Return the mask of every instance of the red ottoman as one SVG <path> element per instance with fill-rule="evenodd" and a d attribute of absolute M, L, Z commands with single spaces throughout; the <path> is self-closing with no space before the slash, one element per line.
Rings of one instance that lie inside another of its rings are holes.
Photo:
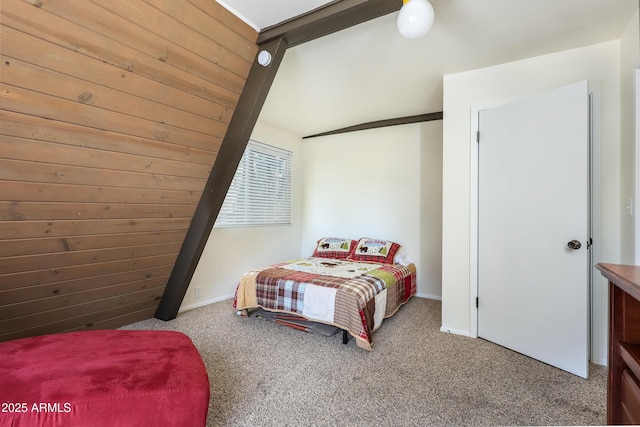
<path fill-rule="evenodd" d="M 190 339 L 182 333 L 169 331 L 141 331 L 107 330 L 48 335 L 0 343 L 0 426 L 18 427 L 23 426 L 205 426 L 210 394 L 208 378 L 202 359 Z"/>

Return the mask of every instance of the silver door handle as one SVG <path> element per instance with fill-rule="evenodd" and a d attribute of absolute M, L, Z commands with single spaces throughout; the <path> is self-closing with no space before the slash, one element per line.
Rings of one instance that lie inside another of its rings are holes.
<path fill-rule="evenodd" d="M 572 249 L 576 250 L 581 248 L 581 242 L 577 240 L 573 240 L 569 242 L 568 241 L 567 246 L 571 249 Z"/>

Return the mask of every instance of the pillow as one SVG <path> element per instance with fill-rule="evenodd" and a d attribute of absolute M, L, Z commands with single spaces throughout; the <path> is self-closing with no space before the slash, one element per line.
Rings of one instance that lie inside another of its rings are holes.
<path fill-rule="evenodd" d="M 407 266 L 414 263 L 414 262 L 411 257 L 407 254 L 405 248 L 401 247 L 396 254 L 394 258 L 394 264 L 398 264 L 402 265 Z"/>
<path fill-rule="evenodd" d="M 361 238 L 358 242 L 354 250 L 348 259 L 352 261 L 359 261 L 392 264 L 394 263 L 394 256 L 401 246 L 395 242 L 368 238 Z"/>
<path fill-rule="evenodd" d="M 347 259 L 351 253 L 357 242 L 351 239 L 345 238 L 326 237 L 319 240 L 318 241 L 312 256 L 317 257 L 340 259 Z"/>

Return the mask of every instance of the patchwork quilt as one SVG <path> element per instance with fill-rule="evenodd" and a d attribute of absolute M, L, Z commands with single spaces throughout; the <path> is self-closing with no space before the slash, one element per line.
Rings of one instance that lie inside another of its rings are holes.
<path fill-rule="evenodd" d="M 407 266 L 399 264 L 379 264 L 367 262 L 357 262 L 328 258 L 309 257 L 285 262 L 249 271 L 243 275 L 237 288 L 234 300 L 234 308 L 241 310 L 261 307 L 265 310 L 297 314 L 311 320 L 336 326 L 349 332 L 356 340 L 357 346 L 372 351 L 372 334 L 380 325 L 383 319 L 391 316 L 416 293 L 416 271 L 414 263 Z"/>

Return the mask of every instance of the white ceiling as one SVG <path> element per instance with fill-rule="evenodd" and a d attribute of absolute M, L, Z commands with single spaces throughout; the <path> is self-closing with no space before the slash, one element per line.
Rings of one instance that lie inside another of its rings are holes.
<path fill-rule="evenodd" d="M 423 39 L 407 40 L 399 35 L 395 24 L 396 12 L 292 48 L 287 51 L 261 113 L 260 120 L 300 136 L 304 136 L 371 121 L 442 111 L 442 75 L 449 74 L 612 40 L 619 38 L 638 9 L 639 0 L 430 0 L 435 10 L 435 20 L 432 30 Z M 299 13 L 301 3 L 313 10 L 326 1 L 274 0 L 224 0 L 226 4 L 249 21 L 263 28 Z"/>
<path fill-rule="evenodd" d="M 289 19 L 313 10 L 321 6 L 331 2 L 334 0 L 215 0 L 258 31 L 277 24 Z"/>

